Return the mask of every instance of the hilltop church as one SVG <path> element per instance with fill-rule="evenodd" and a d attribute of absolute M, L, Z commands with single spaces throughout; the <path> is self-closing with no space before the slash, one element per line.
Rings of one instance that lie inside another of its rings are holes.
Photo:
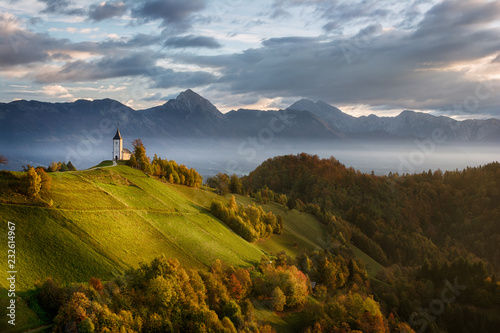
<path fill-rule="evenodd" d="M 123 140 L 120 133 L 119 128 L 120 127 L 117 127 L 117 131 L 113 139 L 113 160 L 129 160 L 132 154 L 127 148 L 123 148 Z"/>

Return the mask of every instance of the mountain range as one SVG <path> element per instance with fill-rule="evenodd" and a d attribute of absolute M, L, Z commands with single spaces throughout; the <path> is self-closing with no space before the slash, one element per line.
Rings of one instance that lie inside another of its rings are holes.
<path fill-rule="evenodd" d="M 269 111 L 241 109 L 223 114 L 210 101 L 189 89 L 160 106 L 137 111 L 115 100 L 107 99 L 90 101 L 82 100 L 66 103 L 53 103 L 21 100 L 0 104 L 0 150 L 14 152 L 25 160 L 34 159 L 37 152 L 64 149 L 68 158 L 78 149 L 80 155 L 90 154 L 115 134 L 117 123 L 122 134 L 131 141 L 140 137 L 143 141 L 168 143 L 201 139 L 207 141 L 224 139 L 230 141 L 258 138 L 263 143 L 270 139 L 297 140 L 371 141 L 378 140 L 404 141 L 431 138 L 436 129 L 449 142 L 500 142 L 500 119 L 459 121 L 446 117 L 405 110 L 395 117 L 379 117 L 375 115 L 354 117 L 322 101 L 315 102 L 303 99 L 282 110 Z M 62 161 L 67 156 L 60 156 Z"/>

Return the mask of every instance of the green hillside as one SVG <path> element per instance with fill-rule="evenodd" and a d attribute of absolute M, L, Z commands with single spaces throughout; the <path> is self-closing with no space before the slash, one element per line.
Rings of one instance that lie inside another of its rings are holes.
<path fill-rule="evenodd" d="M 210 214 L 208 209 L 213 200 L 229 201 L 229 196 L 221 197 L 208 188 L 194 188 L 162 182 L 140 171 L 121 165 L 110 167 L 111 163 L 102 162 L 102 168 L 73 172 L 51 173 L 52 187 L 49 193 L 43 195 L 43 199 L 47 204 L 32 201 L 10 190 L 8 178 L 0 176 L 0 233 L 5 236 L 7 232 L 7 221 L 14 222 L 16 227 L 16 268 L 18 272 L 16 284 L 17 291 L 22 293 L 32 288 L 35 282 L 50 276 L 62 282 L 88 282 L 93 275 L 108 279 L 121 275 L 126 269 L 139 266 L 141 262 L 146 263 L 159 256 L 174 257 L 186 266 L 196 268 L 209 267 L 217 258 L 233 266 L 248 266 L 258 263 L 263 253 L 269 255 L 283 251 L 292 256 L 319 248 L 322 244 L 323 227 L 313 216 L 295 211 L 285 211 L 277 204 L 265 205 L 264 209 L 283 216 L 285 220 L 285 229 L 282 236 L 275 235 L 252 244 L 247 242 Z M 40 326 L 43 322 L 19 299 L 17 326 L 12 332 L 18 332 L 30 328 Z M 2 270 L 0 287 L 4 296 L 7 285 L 6 270 Z M 5 315 L 5 306 L 10 299 L 0 296 L 1 316 Z M 237 201 L 242 204 L 254 203 L 253 199 L 237 195 Z M 1 242 L 2 253 L 7 253 L 7 242 Z"/>
<path fill-rule="evenodd" d="M 43 200 L 52 202 L 51 208 L 32 204 L 24 198 L 10 195 L 4 180 L 0 185 L 0 214 L 2 235 L 7 232 L 7 220 L 16 223 L 17 268 L 19 272 L 18 290 L 30 289 L 34 282 L 49 276 L 56 277 L 64 282 L 87 282 L 91 276 L 111 278 L 120 274 L 125 270 L 162 255 L 178 258 L 183 264 L 195 268 L 211 265 L 216 258 L 235 266 L 247 266 L 257 263 L 263 253 L 275 253 L 283 251 L 292 256 L 321 247 L 322 225 L 310 215 L 293 211 L 285 212 L 281 206 L 273 204 L 263 207 L 285 217 L 285 231 L 283 236 L 275 235 L 252 244 L 245 241 L 207 211 L 212 200 L 229 200 L 205 188 L 193 188 L 162 182 L 135 169 L 120 165 L 92 170 L 49 174 L 52 178 L 52 188 Z M 238 195 L 238 203 L 249 204 L 254 200 Z M 2 278 L 1 287 L 7 287 L 6 279 Z M 6 250 L 5 241 L 1 247 Z"/>

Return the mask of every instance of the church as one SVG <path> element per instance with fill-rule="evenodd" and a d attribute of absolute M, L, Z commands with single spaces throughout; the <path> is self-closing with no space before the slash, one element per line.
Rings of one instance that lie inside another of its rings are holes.
<path fill-rule="evenodd" d="M 119 130 L 119 127 L 117 127 L 117 131 L 113 139 L 113 160 L 129 160 L 132 154 L 127 148 L 123 148 L 123 140 Z"/>

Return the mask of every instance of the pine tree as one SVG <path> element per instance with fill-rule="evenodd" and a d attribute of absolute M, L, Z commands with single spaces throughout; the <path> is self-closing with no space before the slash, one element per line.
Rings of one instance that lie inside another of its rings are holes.
<path fill-rule="evenodd" d="M 77 171 L 76 167 L 73 165 L 71 161 L 69 161 L 67 165 L 68 170 L 71 171 Z"/>

